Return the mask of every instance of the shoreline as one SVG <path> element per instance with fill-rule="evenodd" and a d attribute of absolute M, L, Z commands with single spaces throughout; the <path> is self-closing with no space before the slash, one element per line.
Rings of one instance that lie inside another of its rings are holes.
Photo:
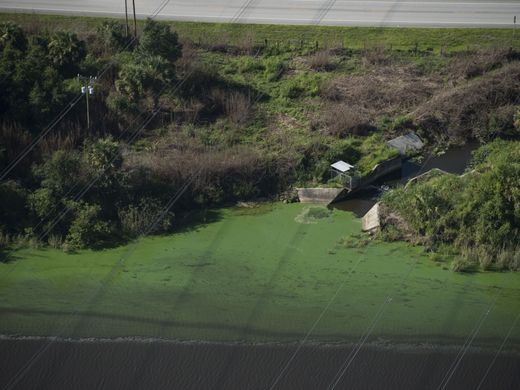
<path fill-rule="evenodd" d="M 358 343 L 352 342 L 308 341 L 303 343 L 299 341 L 248 341 L 244 340 L 226 341 L 199 340 L 195 339 L 172 339 L 156 337 L 116 337 L 112 338 L 106 337 L 71 337 L 49 336 L 32 336 L 0 334 L 0 342 L 35 342 L 50 341 L 51 343 L 88 344 L 167 344 L 176 346 L 231 347 L 274 348 L 290 348 L 299 347 L 301 343 L 303 348 L 326 349 L 346 349 L 358 346 Z M 407 353 L 426 353 L 437 352 L 444 353 L 455 352 L 464 347 L 465 343 L 458 344 L 444 344 L 427 342 L 407 343 L 402 342 L 392 343 L 381 341 L 373 341 L 362 344 L 362 348 L 366 350 Z M 502 340 L 497 340 L 493 347 L 487 346 L 470 346 L 466 351 L 476 354 L 490 354 L 495 353 Z M 510 346 L 502 349 L 500 356 L 520 357 L 520 347 Z"/>

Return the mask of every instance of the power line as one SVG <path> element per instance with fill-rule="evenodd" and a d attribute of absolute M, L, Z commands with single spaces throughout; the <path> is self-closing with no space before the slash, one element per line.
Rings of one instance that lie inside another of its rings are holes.
<path fill-rule="evenodd" d="M 468 336 L 465 342 L 447 371 L 443 377 L 441 382 L 437 388 L 437 390 L 444 390 L 448 384 L 458 367 L 463 358 L 479 332 L 484 322 L 488 318 L 489 314 L 494 307 L 502 291 L 500 288 L 494 299 L 489 306 L 487 306 L 480 318 L 480 319 L 471 332 Z"/>
<path fill-rule="evenodd" d="M 83 94 L 79 94 L 72 99 L 38 136 L 35 140 L 28 145 L 0 174 L 0 181 L 4 179 L 42 140 L 50 131 L 54 129 L 59 122 L 66 116 L 79 101 Z M 166 6 L 171 0 L 164 0 L 149 17 L 150 19 L 154 19 Z M 98 74 L 96 79 L 101 79 L 114 64 L 110 62 L 102 68 L 102 69 Z M 137 35 L 136 35 L 119 51 L 124 51 L 131 47 L 137 41 Z"/>
<path fill-rule="evenodd" d="M 27 373 L 31 368 L 51 346 L 51 345 L 63 335 L 68 327 L 77 316 L 81 314 L 78 307 L 70 314 L 68 322 L 63 326 L 59 335 L 51 338 L 48 343 L 43 345 L 38 350 L 15 375 L 8 383 L 5 388 L 7 390 L 13 389 Z M 146 230 L 143 236 L 147 236 L 156 228 L 158 224 L 180 198 L 199 174 L 201 170 L 200 168 L 192 174 L 190 179 L 170 198 L 166 205 L 158 214 Z M 118 270 L 135 251 L 138 246 L 139 242 L 136 242 L 133 247 L 128 250 L 111 268 L 109 272 L 101 283 L 101 285 L 89 299 L 84 301 L 85 305 L 94 302 L 112 280 Z"/>
<path fill-rule="evenodd" d="M 59 338 L 54 336 L 47 345 L 42 346 L 29 360 L 8 384 L 6 389 L 12 389 L 23 377 L 33 365 L 48 349 L 53 342 Z M 202 168 L 192 174 L 192 176 L 180 191 L 170 200 L 165 208 L 145 234 L 146 235 L 150 233 L 156 226 L 159 222 L 173 206 L 187 189 L 191 183 L 200 173 Z M 120 265 L 127 259 L 122 257 L 112 268 L 102 285 L 98 292 L 107 285 L 116 269 Z M 133 141 L 142 130 L 157 114 L 160 110 L 155 110 L 149 118 L 144 123 L 139 130 L 132 135 L 131 140 Z M 77 195 L 77 199 L 81 198 L 92 186 L 100 176 L 100 175 L 92 181 Z M 69 212 L 71 208 L 68 208 L 60 214 L 59 219 L 54 221 L 51 228 Z M 159 12 L 168 4 L 169 0 L 164 0 L 163 5 L 158 8 Z M 187 76 L 175 87 L 178 88 L 184 83 L 188 76 Z M 72 315 L 69 322 L 70 323 L 77 314 L 77 309 Z M 162 91 L 166 88 L 166 84 L 161 90 Z M 48 228 L 45 234 L 48 234 L 49 230 Z M 93 298 L 99 295 L 97 292 Z M 135 251 L 136 245 L 131 252 Z"/>
<path fill-rule="evenodd" d="M 340 366 L 340 368 L 329 385 L 327 389 L 332 390 L 336 387 L 347 371 L 370 336 L 375 327 L 380 320 L 387 307 L 393 300 L 393 296 L 397 291 L 397 286 L 394 293 L 388 295 L 376 313 L 368 327 L 365 330 L 355 347 Z M 412 271 L 420 260 L 417 259 L 408 270 L 401 282 L 401 286 L 405 283 Z"/>
<path fill-rule="evenodd" d="M 485 382 L 489 373 L 490 372 L 498 357 L 502 351 L 517 323 L 520 318 L 520 312 L 516 317 L 513 323 L 509 329 L 499 348 L 493 358 L 482 378 L 479 384 L 475 390 L 480 390 L 480 389 Z"/>
<path fill-rule="evenodd" d="M 365 258 L 365 252 L 350 270 L 345 278 L 341 283 L 327 303 L 327 304 L 321 312 L 307 332 L 305 336 L 299 343 L 296 349 L 273 382 L 269 388 L 269 390 L 273 390 L 281 379 L 297 355 L 309 338 L 314 331 L 316 327 L 329 309 L 332 304 L 335 300 L 347 281 L 354 272 L 357 267 Z"/>

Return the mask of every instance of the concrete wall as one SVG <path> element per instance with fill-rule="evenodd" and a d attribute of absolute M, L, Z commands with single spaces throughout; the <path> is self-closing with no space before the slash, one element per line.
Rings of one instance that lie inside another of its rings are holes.
<path fill-rule="evenodd" d="M 379 204 L 380 203 L 376 203 L 363 217 L 362 220 L 362 231 L 367 232 L 373 232 L 379 228 L 380 227 Z"/>
<path fill-rule="evenodd" d="M 402 165 L 402 157 L 397 157 L 390 160 L 385 161 L 375 166 L 373 169 L 368 175 L 357 180 L 355 184 L 353 189 L 356 190 L 361 189 L 371 184 L 381 178 L 391 173 L 401 169 Z"/>
<path fill-rule="evenodd" d="M 343 188 L 297 188 L 298 195 L 300 202 L 305 203 L 311 203 L 328 204 L 340 199 L 342 197 L 347 194 L 347 190 Z"/>

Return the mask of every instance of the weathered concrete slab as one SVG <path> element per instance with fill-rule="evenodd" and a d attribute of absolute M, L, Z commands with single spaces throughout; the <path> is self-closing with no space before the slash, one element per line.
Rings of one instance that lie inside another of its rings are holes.
<path fill-rule="evenodd" d="M 373 232 L 378 229 L 379 229 L 380 225 L 379 204 L 380 203 L 377 203 L 363 216 L 362 221 L 362 228 L 363 232 Z"/>
<path fill-rule="evenodd" d="M 423 148 L 424 144 L 418 136 L 413 132 L 407 134 L 393 139 L 387 142 L 388 145 L 398 150 L 401 155 L 406 155 L 408 151 L 415 152 L 420 150 Z"/>
<path fill-rule="evenodd" d="M 303 203 L 312 203 L 329 204 L 340 199 L 348 191 L 344 188 L 297 188 L 299 200 Z"/>

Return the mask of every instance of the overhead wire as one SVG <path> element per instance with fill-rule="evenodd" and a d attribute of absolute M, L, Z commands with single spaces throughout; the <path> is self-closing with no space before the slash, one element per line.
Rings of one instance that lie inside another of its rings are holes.
<path fill-rule="evenodd" d="M 83 94 L 80 93 L 71 99 L 55 118 L 51 120 L 51 121 L 38 136 L 17 155 L 0 173 L 0 181 L 5 179 L 11 171 L 43 140 L 47 134 L 53 130 L 82 98 Z M 114 62 L 108 62 L 97 75 L 95 79 L 94 84 L 100 79 L 114 66 Z M 163 0 L 159 5 L 152 13 L 149 17 L 150 19 L 154 19 L 167 5 L 171 0 Z M 137 41 L 138 37 L 136 36 L 132 37 L 120 51 L 122 52 L 128 49 Z"/>

